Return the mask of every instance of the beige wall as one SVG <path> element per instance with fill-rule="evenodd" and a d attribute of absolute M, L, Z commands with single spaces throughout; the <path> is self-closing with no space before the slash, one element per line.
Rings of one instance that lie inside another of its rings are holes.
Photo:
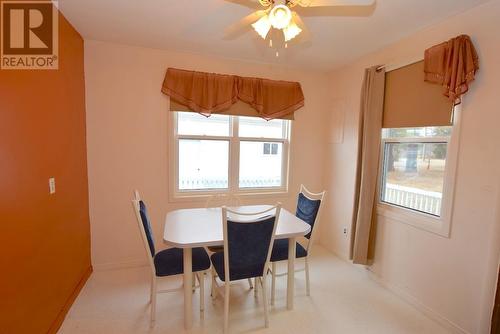
<path fill-rule="evenodd" d="M 243 203 L 272 203 L 279 200 L 289 209 L 293 209 L 301 181 L 315 191 L 322 188 L 325 124 L 327 105 L 328 79 L 326 74 L 298 71 L 275 65 L 268 65 L 134 47 L 91 41 L 85 41 L 85 73 L 87 88 L 87 127 L 88 161 L 92 247 L 92 261 L 96 270 L 118 266 L 145 263 L 145 253 L 130 202 L 133 188 L 139 189 L 150 208 L 157 245 L 163 248 L 161 240 L 164 217 L 168 211 L 178 208 L 192 206 L 203 206 L 205 202 L 170 203 L 168 197 L 168 173 L 171 163 L 168 158 L 167 148 L 169 101 L 160 91 L 166 68 L 171 67 L 299 81 L 302 85 L 305 96 L 305 107 L 296 113 L 296 118 L 292 126 L 289 196 L 265 198 L 257 197 Z"/>
<path fill-rule="evenodd" d="M 498 262 L 498 220 L 495 209 L 499 202 L 499 172 L 500 115 L 498 104 L 500 65 L 498 58 L 500 54 L 500 1 L 493 1 L 482 6 L 446 20 L 382 50 L 361 59 L 330 74 L 331 94 L 334 101 L 334 113 L 342 116 L 330 126 L 328 137 L 339 139 L 343 132 L 343 141 L 329 144 L 328 149 L 325 181 L 330 192 L 330 198 L 322 231 L 322 243 L 344 258 L 348 257 L 350 239 L 342 234 L 343 226 L 350 227 L 352 213 L 359 97 L 364 68 L 376 64 L 386 64 L 399 63 L 423 54 L 423 49 L 462 33 L 469 34 L 477 47 L 480 57 L 480 71 L 463 103 L 461 138 L 453 215 L 450 238 L 446 238 L 394 221 L 380 217 L 376 243 L 375 263 L 370 270 L 383 282 L 418 305 L 421 309 L 437 317 L 444 323 L 451 322 L 454 329 L 472 333 L 488 333 L 492 297 L 491 293 Z"/>

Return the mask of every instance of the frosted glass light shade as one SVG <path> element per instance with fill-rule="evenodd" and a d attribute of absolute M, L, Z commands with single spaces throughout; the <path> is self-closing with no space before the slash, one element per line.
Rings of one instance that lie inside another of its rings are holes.
<path fill-rule="evenodd" d="M 296 23 L 292 21 L 288 26 L 283 29 L 284 36 L 285 42 L 289 41 L 294 38 L 302 32 L 302 30 Z"/>
<path fill-rule="evenodd" d="M 268 16 L 266 15 L 262 17 L 259 20 L 252 24 L 252 26 L 257 33 L 264 39 L 266 39 L 266 37 L 271 27 L 271 23 Z"/>

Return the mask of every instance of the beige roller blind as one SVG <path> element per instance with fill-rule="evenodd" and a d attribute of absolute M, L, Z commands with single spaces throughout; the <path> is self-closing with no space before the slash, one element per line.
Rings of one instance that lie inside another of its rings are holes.
<path fill-rule="evenodd" d="M 384 128 L 418 127 L 431 126 L 444 126 L 451 125 L 452 109 L 452 102 L 443 95 L 443 88 L 439 85 L 428 83 L 424 81 L 424 62 L 422 61 L 391 71 L 386 74 L 385 85 L 385 93 L 383 123 Z"/>
<path fill-rule="evenodd" d="M 246 103 L 241 101 L 237 101 L 236 103 L 232 105 L 229 109 L 221 112 L 215 113 L 217 114 L 238 116 L 261 117 L 256 110 Z M 170 98 L 170 111 L 180 111 L 193 112 L 189 108 L 177 102 Z M 292 113 L 276 118 L 281 119 L 294 120 L 294 113 Z"/>

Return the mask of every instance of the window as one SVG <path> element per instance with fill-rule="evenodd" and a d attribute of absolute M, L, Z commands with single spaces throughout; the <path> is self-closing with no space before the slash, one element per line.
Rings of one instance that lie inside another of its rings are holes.
<path fill-rule="evenodd" d="M 290 120 L 276 120 L 266 121 L 261 118 L 223 115 L 214 115 L 207 117 L 191 112 L 175 112 L 173 118 L 173 159 L 175 166 L 173 175 L 174 195 L 178 197 L 214 192 L 228 192 L 237 193 L 286 191 L 287 185 L 287 175 Z"/>
<path fill-rule="evenodd" d="M 263 146 L 263 154 L 266 155 L 277 155 L 278 153 L 278 144 L 276 143 L 264 143 Z"/>
<path fill-rule="evenodd" d="M 460 108 L 455 108 L 454 119 L 454 126 L 417 127 L 411 128 L 386 128 L 382 130 L 381 164 L 379 182 L 379 199 L 378 214 L 443 236 L 448 237 L 450 232 L 451 217 L 458 150 L 458 138 L 460 119 Z"/>
<path fill-rule="evenodd" d="M 403 223 L 447 237 L 450 231 L 459 139 L 461 105 L 454 106 L 453 102 L 443 96 L 441 87 L 424 81 L 424 61 L 419 61 L 405 66 L 390 70 L 386 72 L 383 109 L 382 137 L 379 174 L 377 214 L 392 221 Z"/>
<path fill-rule="evenodd" d="M 441 216 L 443 189 L 446 166 L 446 160 L 449 140 L 451 135 L 452 128 L 448 126 L 438 127 L 404 128 L 383 129 L 382 135 L 383 141 L 383 161 L 381 177 L 380 201 L 390 204 L 439 217 Z"/>

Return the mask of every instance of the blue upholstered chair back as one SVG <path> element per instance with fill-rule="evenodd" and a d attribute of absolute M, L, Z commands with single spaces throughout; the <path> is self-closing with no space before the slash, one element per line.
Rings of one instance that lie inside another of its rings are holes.
<path fill-rule="evenodd" d="M 230 280 L 235 280 L 262 276 L 264 272 L 265 266 L 270 248 L 270 244 L 272 239 L 276 220 L 276 216 L 272 216 L 252 222 L 236 222 L 228 219 L 227 224 L 227 234 Z"/>
<path fill-rule="evenodd" d="M 311 231 L 305 236 L 308 240 L 311 236 L 319 209 L 321 204 L 321 200 L 313 200 L 306 197 L 303 193 L 299 193 L 296 212 L 296 216 L 311 226 Z"/>
<path fill-rule="evenodd" d="M 150 221 L 145 203 L 141 200 L 140 202 L 139 200 L 139 210 L 144 231 L 147 238 L 148 243 L 152 258 L 155 254 L 155 247 L 153 239 L 153 235 L 151 227 Z"/>

